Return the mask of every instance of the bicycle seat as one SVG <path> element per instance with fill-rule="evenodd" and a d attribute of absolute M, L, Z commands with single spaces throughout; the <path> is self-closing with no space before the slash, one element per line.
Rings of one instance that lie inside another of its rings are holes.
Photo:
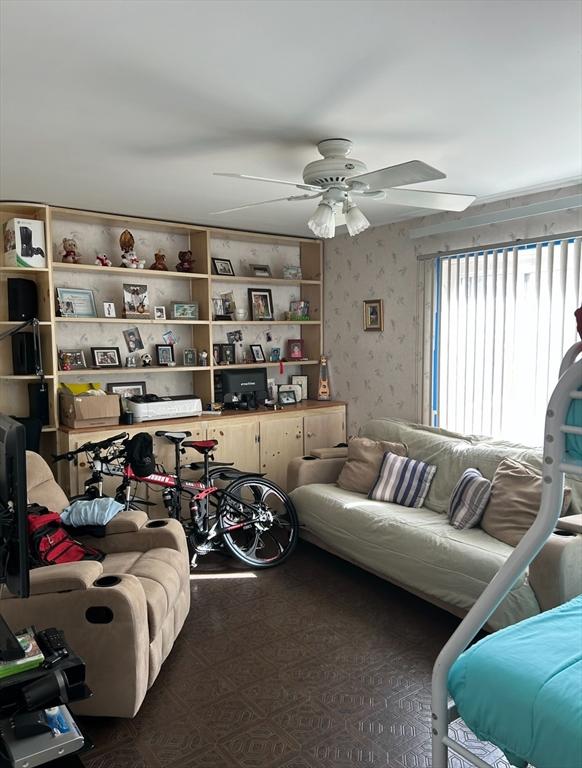
<path fill-rule="evenodd" d="M 173 444 L 178 445 L 187 437 L 191 437 L 191 432 L 187 431 L 180 432 L 164 431 L 156 431 L 155 435 L 158 437 L 164 437 Z"/>
<path fill-rule="evenodd" d="M 218 445 L 218 441 L 213 439 L 208 440 L 194 441 L 185 441 L 183 444 L 184 447 L 189 447 L 193 448 L 203 455 L 205 455 L 209 453 Z"/>

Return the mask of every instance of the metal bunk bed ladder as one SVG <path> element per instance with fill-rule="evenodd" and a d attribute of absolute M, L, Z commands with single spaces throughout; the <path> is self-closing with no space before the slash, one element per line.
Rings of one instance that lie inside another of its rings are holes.
<path fill-rule="evenodd" d="M 575 361 L 582 352 L 582 343 L 577 343 L 568 350 L 561 365 L 559 380 L 550 398 L 546 414 L 543 455 L 541 507 L 531 527 L 485 589 L 441 651 L 434 665 L 432 679 L 432 768 L 447 768 L 449 748 L 479 768 L 491 768 L 491 765 L 448 736 L 448 723 L 462 715 L 448 698 L 448 679 L 450 668 L 479 632 L 522 574 L 537 555 L 555 528 L 561 513 L 565 472 L 582 476 L 582 462 L 566 456 L 566 435 L 582 435 L 582 427 L 567 424 L 567 416 L 572 400 L 582 399 L 582 361 Z"/>

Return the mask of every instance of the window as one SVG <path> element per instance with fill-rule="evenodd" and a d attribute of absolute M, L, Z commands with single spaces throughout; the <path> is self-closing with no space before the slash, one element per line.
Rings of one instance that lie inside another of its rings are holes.
<path fill-rule="evenodd" d="M 541 445 L 547 401 L 558 378 L 559 366 L 564 353 L 577 339 L 574 311 L 581 305 L 581 238 L 575 238 L 438 257 L 434 269 L 436 288 L 434 327 L 433 404 L 435 424 L 458 432 L 491 435 L 531 445 Z"/>

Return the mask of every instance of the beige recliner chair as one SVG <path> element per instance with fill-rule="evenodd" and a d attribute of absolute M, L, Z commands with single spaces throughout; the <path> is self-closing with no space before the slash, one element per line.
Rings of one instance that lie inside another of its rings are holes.
<path fill-rule="evenodd" d="M 86 664 L 87 682 L 94 696 L 71 707 L 77 714 L 122 717 L 133 717 L 139 709 L 147 691 L 155 680 L 188 614 L 190 603 L 189 561 L 184 531 L 176 520 L 150 520 L 143 511 L 120 512 L 106 527 L 107 535 L 103 538 L 85 540 L 108 554 L 102 562 L 88 561 L 43 567 L 30 571 L 31 593 L 28 599 L 13 598 L 5 589 L 0 602 L 0 611 L 10 626 L 15 630 L 33 624 L 39 629 L 54 626 L 63 630 L 69 643 Z M 45 461 L 37 454 L 27 452 L 28 499 L 60 513 L 69 503 Z"/>

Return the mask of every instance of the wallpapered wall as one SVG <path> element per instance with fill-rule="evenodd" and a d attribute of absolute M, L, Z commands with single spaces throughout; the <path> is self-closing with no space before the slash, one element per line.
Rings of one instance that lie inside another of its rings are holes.
<path fill-rule="evenodd" d="M 325 244 L 325 278 L 324 339 L 330 365 L 334 398 L 348 401 L 348 434 L 356 434 L 365 421 L 377 416 L 394 416 L 416 421 L 418 411 L 417 286 L 417 255 L 569 232 L 582 229 L 581 209 L 577 209 L 415 239 L 409 237 L 410 230 L 420 227 L 562 197 L 582 191 L 582 184 L 473 206 L 462 214 L 445 213 L 417 218 L 367 230 L 356 238 L 341 234 Z M 384 332 L 363 332 L 363 299 L 380 298 L 384 300 Z"/>

